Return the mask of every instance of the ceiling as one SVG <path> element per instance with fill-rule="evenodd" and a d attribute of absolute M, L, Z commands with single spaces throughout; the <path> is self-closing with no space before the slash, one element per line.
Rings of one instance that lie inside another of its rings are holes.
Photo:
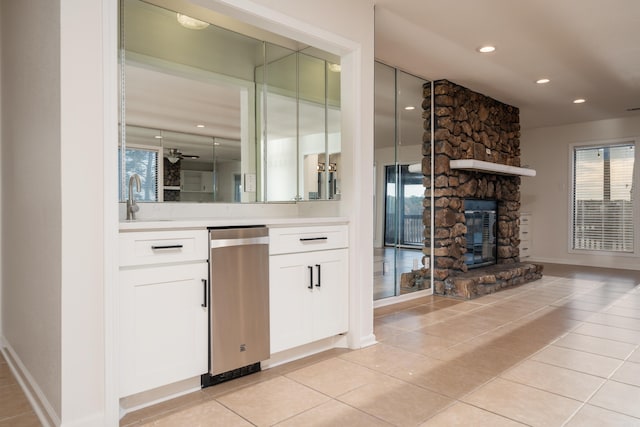
<path fill-rule="evenodd" d="M 446 79 L 519 108 L 522 128 L 550 126 L 626 116 L 640 116 L 640 111 L 626 111 L 640 106 L 640 0 L 535 0 L 524 1 L 504 0 L 376 0 L 375 54 L 377 59 L 424 78 L 433 80 Z M 479 54 L 476 49 L 487 44 L 495 45 L 498 50 L 489 54 Z M 549 78 L 551 83 L 543 85 L 536 84 L 536 79 Z M 577 97 L 586 99 L 585 104 L 572 104 Z"/>

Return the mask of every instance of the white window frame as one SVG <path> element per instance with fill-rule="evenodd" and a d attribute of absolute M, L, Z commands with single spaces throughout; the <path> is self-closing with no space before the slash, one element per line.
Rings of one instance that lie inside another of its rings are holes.
<path fill-rule="evenodd" d="M 640 149 L 638 142 L 640 138 L 636 137 L 628 137 L 608 140 L 604 140 L 585 142 L 580 142 L 569 144 L 568 163 L 569 161 L 568 176 L 568 236 L 567 241 L 568 253 L 573 254 L 591 255 L 613 257 L 637 257 L 640 253 L 640 224 L 638 220 L 640 217 L 640 203 L 637 189 L 640 182 L 640 172 L 639 153 Z M 574 249 L 573 245 L 574 217 L 574 202 L 575 150 L 578 148 L 593 148 L 607 146 L 618 146 L 625 144 L 634 144 L 634 164 L 633 181 L 634 185 L 632 198 L 633 202 L 633 221 L 634 227 L 633 244 L 634 252 L 621 252 L 600 250 L 580 249 Z"/>

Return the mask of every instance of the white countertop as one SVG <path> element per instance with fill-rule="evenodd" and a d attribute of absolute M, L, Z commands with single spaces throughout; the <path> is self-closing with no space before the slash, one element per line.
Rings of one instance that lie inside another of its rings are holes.
<path fill-rule="evenodd" d="M 156 219 L 128 221 L 124 220 L 119 223 L 119 228 L 120 232 L 139 231 L 162 230 L 191 229 L 198 229 L 212 227 L 263 225 L 274 227 L 281 226 L 311 225 L 334 224 L 346 224 L 349 220 L 345 217 L 282 217 L 278 218 L 190 218 L 168 219 Z"/>

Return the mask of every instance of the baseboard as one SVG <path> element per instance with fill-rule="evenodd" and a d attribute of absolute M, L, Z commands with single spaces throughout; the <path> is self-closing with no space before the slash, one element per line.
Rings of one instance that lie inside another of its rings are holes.
<path fill-rule="evenodd" d="M 639 270 L 637 262 L 634 264 L 625 265 L 627 264 L 618 265 L 604 264 L 599 262 L 595 259 L 591 259 L 583 261 L 579 260 L 571 259 L 551 258 L 537 257 L 530 257 L 532 258 L 527 258 L 526 262 L 541 263 L 545 263 L 565 265 L 570 265 L 590 267 L 629 270 L 635 271 Z"/>
<path fill-rule="evenodd" d="M 3 336 L 0 340 L 0 349 L 8 365 L 31 405 L 42 425 L 48 427 L 57 426 L 61 426 L 61 421 L 58 415 L 44 394 L 35 380 L 6 339 Z"/>

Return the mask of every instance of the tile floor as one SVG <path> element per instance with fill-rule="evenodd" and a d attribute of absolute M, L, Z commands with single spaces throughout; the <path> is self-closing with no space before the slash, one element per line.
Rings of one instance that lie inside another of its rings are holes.
<path fill-rule="evenodd" d="M 33 411 L 28 401 L 17 382 L 3 356 L 0 353 L 0 427 L 35 427 L 40 426 L 40 422 Z"/>
<path fill-rule="evenodd" d="M 640 426 L 640 272 L 546 265 L 544 279 L 471 301 L 429 297 L 375 309 L 375 331 L 380 344 L 356 351 L 334 350 L 212 387 L 126 415 L 121 421 L 121 426 L 525 426 Z M 7 423 L 6 397 L 16 393 L 0 364 L 0 425 L 23 425 Z"/>

